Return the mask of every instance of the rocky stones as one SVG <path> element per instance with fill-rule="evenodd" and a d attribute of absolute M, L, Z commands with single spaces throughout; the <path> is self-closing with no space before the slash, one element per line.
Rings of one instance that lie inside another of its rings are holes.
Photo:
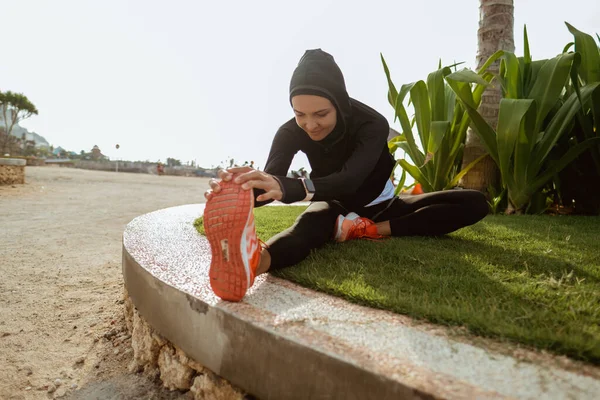
<path fill-rule="evenodd" d="M 221 378 L 210 372 L 196 376 L 190 390 L 194 395 L 194 400 L 208 399 L 221 400 L 242 400 L 244 397 L 240 391 L 232 387 L 228 382 Z"/>
<path fill-rule="evenodd" d="M 0 185 L 25 184 L 25 167 L 20 165 L 4 165 L 0 162 Z M 2 159 L 5 160 L 12 160 L 10 159 Z"/>
<path fill-rule="evenodd" d="M 183 351 L 167 341 L 157 333 L 153 329 L 139 314 L 128 296 L 124 297 L 125 318 L 127 327 L 131 333 L 131 344 L 133 351 L 133 359 L 129 369 L 133 372 L 143 372 L 147 375 L 158 377 L 166 388 L 172 390 L 189 391 L 188 393 L 193 395 L 193 399 L 240 400 L 244 398 L 243 392 L 209 370 L 199 363 L 189 358 Z"/>
<path fill-rule="evenodd" d="M 124 289 L 123 300 L 125 319 L 126 326 L 128 331 L 131 332 L 133 331 L 133 317 L 134 307 L 133 303 L 128 295 L 127 289 Z"/>
<path fill-rule="evenodd" d="M 195 372 L 187 364 L 187 357 L 183 353 L 177 352 L 171 345 L 164 345 L 160 351 L 158 359 L 158 364 L 160 372 L 160 377 L 164 386 L 171 390 L 188 390 L 191 386 L 191 379 Z"/>
<path fill-rule="evenodd" d="M 141 318 L 137 312 L 134 312 L 133 316 L 132 331 L 132 347 L 134 352 L 134 356 L 133 360 L 136 365 L 144 369 L 149 365 L 153 366 L 158 364 L 157 363 L 160 348 L 165 342 L 158 335 L 154 333 L 150 326 Z"/>
<path fill-rule="evenodd" d="M 189 367 L 199 373 L 203 373 L 207 371 L 208 371 L 204 366 L 194 360 L 190 359 L 189 360 L 187 364 Z"/>

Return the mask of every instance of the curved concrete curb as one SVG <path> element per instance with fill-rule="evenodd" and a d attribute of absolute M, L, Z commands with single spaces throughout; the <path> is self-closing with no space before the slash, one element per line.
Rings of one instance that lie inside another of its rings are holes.
<path fill-rule="evenodd" d="M 0 165 L 19 166 L 24 166 L 26 165 L 26 161 L 25 159 L 5 158 L 0 158 Z"/>
<path fill-rule="evenodd" d="M 161 334 L 189 356 L 237 386 L 262 399 L 308 399 L 489 398 L 517 397 L 522 398 L 594 398 L 600 391 L 600 381 L 552 366 L 523 362 L 411 326 L 410 320 L 399 315 L 349 304 L 343 300 L 315 292 L 276 278 L 260 276 L 242 303 L 221 302 L 209 289 L 207 274 L 210 258 L 209 244 L 196 231 L 192 223 L 203 211 L 203 205 L 187 205 L 158 211 L 138 217 L 127 226 L 123 239 L 123 271 L 126 287 L 133 302 L 142 316 Z"/>

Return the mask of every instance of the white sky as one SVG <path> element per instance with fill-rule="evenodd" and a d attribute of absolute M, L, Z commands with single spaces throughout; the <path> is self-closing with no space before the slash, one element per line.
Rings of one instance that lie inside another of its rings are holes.
<path fill-rule="evenodd" d="M 287 1 L 283 0 L 193 1 L 110 0 L 96 1 L 74 0 L 2 0 L 0 4 L 2 48 L 0 66 L 0 89 L 25 93 L 39 110 L 39 115 L 24 122 L 23 126 L 44 136 L 51 144 L 75 151 L 88 150 L 96 144 L 111 158 L 155 161 L 173 157 L 183 161 L 196 160 L 201 166 L 210 167 L 231 156 L 240 161 L 253 160 L 262 168 L 276 129 L 293 115 L 288 100 L 288 85 L 293 70 L 305 49 L 319 47 L 333 55 L 344 73 L 349 94 L 383 113 L 392 124 L 393 112 L 386 99 L 387 86 L 379 56 L 380 51 L 385 55 L 396 86 L 426 77 L 437 66 L 439 57 L 446 64 L 462 60 L 472 68 L 476 54 L 479 2 L 475 0 L 384 1 L 326 0 Z M 522 55 L 522 28 L 527 23 L 533 58 L 545 58 L 557 55 L 571 38 L 564 21 L 592 35 L 600 30 L 600 0 L 515 0 L 515 37 L 518 55 Z M 304 157 L 297 157 L 292 167 L 308 166 Z"/>

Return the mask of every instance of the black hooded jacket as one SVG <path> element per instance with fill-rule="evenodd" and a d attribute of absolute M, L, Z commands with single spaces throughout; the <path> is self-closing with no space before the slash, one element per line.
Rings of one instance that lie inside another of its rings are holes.
<path fill-rule="evenodd" d="M 389 132 L 388 122 L 381 114 L 362 103 L 349 97 L 346 89 L 343 75 L 332 56 L 320 49 L 306 51 L 293 74 L 290 85 L 290 101 L 293 96 L 301 94 L 312 94 L 328 98 L 337 109 L 337 124 L 331 134 L 321 141 L 314 141 L 298 126 L 293 118 L 280 127 L 275 136 L 264 171 L 275 176 L 282 183 L 283 195 L 282 203 L 291 203 L 303 200 L 307 195 L 300 180 L 286 177 L 289 168 L 295 154 L 299 151 L 305 152 L 312 169 L 310 177 L 315 187 L 315 193 L 312 201 L 326 201 L 337 200 L 350 209 L 365 206 L 379 196 L 392 172 L 395 162 L 387 147 L 387 139 Z M 257 203 L 258 206 L 266 203 Z"/>

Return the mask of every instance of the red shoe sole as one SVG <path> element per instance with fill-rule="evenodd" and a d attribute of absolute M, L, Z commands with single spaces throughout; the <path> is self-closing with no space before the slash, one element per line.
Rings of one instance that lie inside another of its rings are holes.
<path fill-rule="evenodd" d="M 203 220 L 205 232 L 211 247 L 211 263 L 209 271 L 209 279 L 212 290 L 221 299 L 229 301 L 240 301 L 244 296 L 248 288 L 250 278 L 243 260 L 241 252 L 241 243 L 247 221 L 254 206 L 254 198 L 253 191 L 242 189 L 240 185 L 229 182 L 220 182 L 221 191 L 206 203 Z"/>

